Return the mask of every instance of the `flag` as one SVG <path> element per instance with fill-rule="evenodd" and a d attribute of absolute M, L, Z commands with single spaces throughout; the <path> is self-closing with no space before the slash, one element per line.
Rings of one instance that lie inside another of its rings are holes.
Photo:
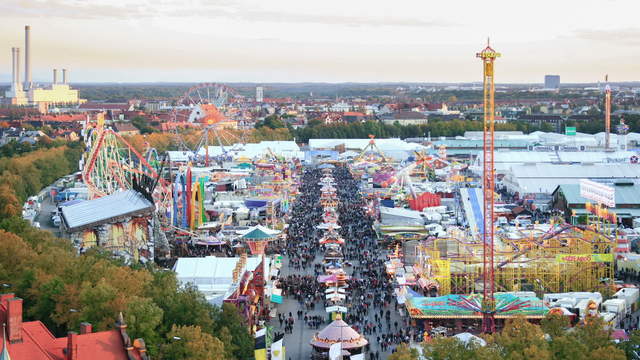
<path fill-rule="evenodd" d="M 254 352 L 254 356 L 255 360 L 267 360 L 267 357 L 266 348 L 262 348 L 264 349 L 255 349 Z"/>
<path fill-rule="evenodd" d="M 255 360 L 267 360 L 266 347 L 266 329 L 264 328 L 257 331 L 255 335 L 255 347 L 254 354 Z"/>
<path fill-rule="evenodd" d="M 329 360 L 338 360 L 342 359 L 342 346 L 340 342 L 331 345 L 329 349 Z"/>
<path fill-rule="evenodd" d="M 284 360 L 285 358 L 285 348 L 283 345 L 283 340 L 284 334 L 279 334 L 274 340 L 273 344 L 271 346 L 271 360 Z"/>

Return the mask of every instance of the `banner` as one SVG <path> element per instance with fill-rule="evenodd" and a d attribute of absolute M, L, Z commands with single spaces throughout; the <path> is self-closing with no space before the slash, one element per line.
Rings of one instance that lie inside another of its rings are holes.
<path fill-rule="evenodd" d="M 272 290 L 271 299 L 270 297 L 271 302 L 279 304 L 282 304 L 283 300 L 282 294 L 282 290 L 277 288 L 273 288 Z"/>
<path fill-rule="evenodd" d="M 266 343 L 266 334 L 267 330 L 264 328 L 257 331 L 255 335 L 255 347 L 254 354 L 255 360 L 267 360 Z"/>
<path fill-rule="evenodd" d="M 564 263 L 573 262 L 594 262 L 598 263 L 607 262 L 613 262 L 613 254 L 556 254 L 556 262 Z"/>
<path fill-rule="evenodd" d="M 610 208 L 615 208 L 615 188 L 586 179 L 580 179 L 580 196 L 589 200 L 595 201 L 598 204 L 602 204 Z"/>
<path fill-rule="evenodd" d="M 283 333 L 275 338 L 273 343 L 270 348 L 271 356 L 271 360 L 284 360 L 285 358 L 285 348 L 283 345 Z"/>

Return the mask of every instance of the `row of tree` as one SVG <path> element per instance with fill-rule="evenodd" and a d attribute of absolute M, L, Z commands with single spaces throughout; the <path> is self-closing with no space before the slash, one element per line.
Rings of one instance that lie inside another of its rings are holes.
<path fill-rule="evenodd" d="M 51 233 L 33 228 L 17 216 L 2 220 L 0 234 L 0 282 L 11 285 L 9 289 L 23 299 L 27 320 L 40 320 L 58 336 L 63 336 L 68 331 L 78 331 L 80 322 L 90 322 L 98 332 L 112 328 L 118 314 L 123 313 L 128 326 L 127 331 L 132 338 L 144 338 L 149 352 L 154 358 L 167 359 L 246 359 L 252 356 L 253 340 L 243 320 L 233 305 L 226 305 L 221 308 L 209 304 L 195 288 L 180 286 L 173 272 L 163 271 L 154 265 L 129 267 L 105 252 L 93 249 L 79 256 L 68 240 L 54 237 Z"/>
<path fill-rule="evenodd" d="M 20 142 L 13 140 L 5 144 L 0 147 L 0 158 L 17 156 L 41 149 L 50 149 L 55 147 L 59 147 L 64 145 L 68 142 L 63 139 L 57 139 L 53 140 L 48 137 L 42 137 L 37 141 L 33 144 L 29 142 Z"/>
<path fill-rule="evenodd" d="M 77 142 L 53 148 L 36 150 L 23 155 L 0 159 L 0 282 L 24 300 L 26 320 L 42 320 L 57 336 L 63 336 L 68 331 L 78 331 L 80 322 L 90 322 L 97 331 L 110 329 L 121 311 L 125 316 L 130 336 L 144 338 L 152 356 L 161 359 L 247 359 L 252 357 L 253 340 L 243 320 L 233 305 L 226 305 L 221 308 L 209 304 L 195 288 L 180 286 L 173 272 L 163 271 L 152 264 L 129 267 L 109 253 L 94 249 L 80 256 L 68 240 L 57 238 L 50 233 L 33 228 L 21 216 L 21 206 L 24 200 L 55 180 L 76 170 L 82 149 Z"/>
<path fill-rule="evenodd" d="M 309 139 L 318 138 L 366 138 L 371 134 L 379 138 L 439 137 L 443 136 L 450 137 L 461 136 L 467 131 L 483 131 L 483 121 L 457 119 L 453 120 L 433 119 L 427 124 L 416 125 L 386 124 L 378 121 L 332 124 L 326 125 L 317 120 L 311 120 L 306 127 L 295 129 L 286 123 L 286 119 L 272 115 L 256 123 L 255 129 L 243 131 L 226 129 L 221 131 L 231 135 L 222 137 L 217 137 L 211 132 L 209 144 L 218 145 L 219 138 L 224 146 L 239 142 L 256 142 L 268 140 L 294 140 L 300 143 L 308 143 Z M 139 151 L 145 148 L 145 142 L 160 152 L 178 149 L 178 143 L 183 142 L 192 149 L 198 144 L 202 136 L 202 131 L 194 129 L 181 130 L 181 141 L 174 134 L 164 133 L 149 133 L 131 137 L 130 140 Z M 545 123 L 538 125 L 522 121 L 511 121 L 494 125 L 497 131 L 520 131 L 527 133 L 538 131 L 552 132 L 556 130 L 552 125 Z M 603 131 L 605 121 L 595 118 L 591 121 L 567 121 L 565 126 L 576 126 L 578 132 L 593 134 Z M 640 132 L 640 115 L 627 115 L 625 119 L 630 132 Z M 611 129 L 614 133 L 616 122 Z"/>
<path fill-rule="evenodd" d="M 420 359 L 441 360 L 495 360 L 508 359 L 519 360 L 532 359 L 549 360 L 553 359 L 564 360 L 624 360 L 628 358 L 633 358 L 633 352 L 640 344 L 640 332 L 633 333 L 630 341 L 617 344 L 611 340 L 611 330 L 605 330 L 603 321 L 599 318 L 593 320 L 575 327 L 570 327 L 567 317 L 557 315 L 550 315 L 541 321 L 541 325 L 532 324 L 523 318 L 512 319 L 507 321 L 503 330 L 497 334 L 483 336 L 487 346 L 482 346 L 474 341 L 464 343 L 453 337 L 438 337 L 422 345 L 422 358 L 416 348 L 410 348 L 406 345 L 399 346 L 396 352 L 389 356 L 389 360 L 416 360 Z"/>
<path fill-rule="evenodd" d="M 80 143 L 72 142 L 65 145 L 49 148 L 43 148 L 20 155 L 0 158 L 0 218 L 6 218 L 21 214 L 21 206 L 28 196 L 34 195 L 44 187 L 52 183 L 63 176 L 76 171 L 82 150 Z"/>
<path fill-rule="evenodd" d="M 465 131 L 481 131 L 484 124 L 480 121 L 464 120 L 458 119 L 456 120 L 432 120 L 428 124 L 414 125 L 402 125 L 397 122 L 391 125 L 376 121 L 359 122 L 346 124 L 339 124 L 323 125 L 311 122 L 309 126 L 293 130 L 296 141 L 306 143 L 309 139 L 318 138 L 367 138 L 369 134 L 374 135 L 379 138 L 383 138 L 396 137 L 400 138 L 419 137 L 425 137 L 429 136 L 436 137 L 444 136 L 449 137 L 458 136 L 462 136 Z M 510 122 L 503 124 L 496 124 L 496 130 L 501 131 L 522 131 L 526 133 L 540 130 L 545 131 L 551 131 L 551 127 L 545 123 L 540 127 L 524 122 Z"/>

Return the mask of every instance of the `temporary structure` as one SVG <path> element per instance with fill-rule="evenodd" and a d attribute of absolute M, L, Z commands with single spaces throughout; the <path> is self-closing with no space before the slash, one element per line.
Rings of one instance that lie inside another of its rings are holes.
<path fill-rule="evenodd" d="M 312 338 L 311 345 L 316 349 L 322 351 L 328 351 L 332 344 L 341 342 L 343 350 L 351 350 L 360 349 L 368 344 L 368 342 L 365 338 L 343 321 L 341 316 L 337 316 L 335 320 Z"/>

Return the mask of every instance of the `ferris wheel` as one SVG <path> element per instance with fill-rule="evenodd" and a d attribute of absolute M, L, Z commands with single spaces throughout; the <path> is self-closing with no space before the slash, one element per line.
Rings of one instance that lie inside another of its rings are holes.
<path fill-rule="evenodd" d="M 214 157 L 227 156 L 232 144 L 244 144 L 246 136 L 244 122 L 242 116 L 242 110 L 235 104 L 231 104 L 229 100 L 237 94 L 233 89 L 222 84 L 210 83 L 202 83 L 189 88 L 178 101 L 173 110 L 171 118 L 174 126 L 178 147 L 191 152 L 198 158 L 202 158 L 207 165 L 210 155 Z M 201 134 L 196 141 L 188 140 L 180 128 L 193 128 L 202 129 Z M 222 153 L 209 154 L 209 145 L 218 145 Z"/>
<path fill-rule="evenodd" d="M 159 159 L 155 150 L 147 152 L 147 156 L 142 155 L 122 136 L 112 129 L 99 125 L 93 128 L 82 130 L 85 134 L 85 146 L 86 150 L 80 161 L 81 176 L 88 189 L 89 199 L 97 198 L 112 194 L 118 191 L 137 188 L 135 184 L 147 179 L 155 184 L 149 191 L 161 221 L 170 216 L 172 207 L 171 198 L 171 187 L 162 177 L 163 160 Z M 155 152 L 155 157 L 151 154 Z"/>

